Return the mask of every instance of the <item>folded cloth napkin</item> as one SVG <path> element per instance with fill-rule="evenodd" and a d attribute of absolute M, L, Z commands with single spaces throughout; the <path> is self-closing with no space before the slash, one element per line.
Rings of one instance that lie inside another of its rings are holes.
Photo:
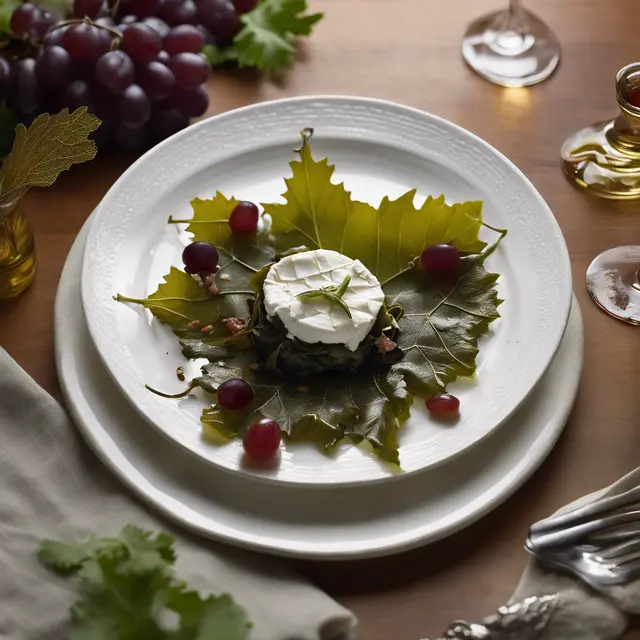
<path fill-rule="evenodd" d="M 45 392 L 0 347 L 0 637 L 4 640 L 62 640 L 69 635 L 69 606 L 78 597 L 73 580 L 59 579 L 41 566 L 36 555 L 42 538 L 81 541 L 93 533 L 99 536 L 114 535 L 128 523 L 156 531 L 169 531 L 175 535 L 177 555 L 176 576 L 203 593 L 229 593 L 246 611 L 253 624 L 250 640 L 344 640 L 349 639 L 356 622 L 354 616 L 323 593 L 290 571 L 282 562 L 221 546 L 176 530 L 136 500 L 117 482 L 88 449 L 57 402 Z"/>
<path fill-rule="evenodd" d="M 629 614 L 640 614 L 640 579 L 621 586 L 609 587 L 596 590 L 574 577 L 553 571 L 533 558 L 529 563 L 510 602 L 518 602 L 529 596 L 534 596 L 557 593 L 559 597 L 554 613 L 547 628 L 547 637 L 551 640 L 609 640 L 620 637 L 626 629 Z M 607 488 L 588 495 L 559 510 L 558 514 L 570 511 L 599 499 L 620 494 L 640 485 L 640 467 L 625 476 Z"/>

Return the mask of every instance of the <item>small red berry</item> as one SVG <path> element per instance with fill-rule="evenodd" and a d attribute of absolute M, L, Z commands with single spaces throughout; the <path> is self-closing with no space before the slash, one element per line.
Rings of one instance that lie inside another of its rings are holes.
<path fill-rule="evenodd" d="M 253 390 L 250 384 L 243 379 L 239 378 L 233 378 L 226 381 L 219 386 L 216 393 L 217 404 L 224 409 L 235 410 L 245 408 L 253 400 L 254 394 Z"/>
<path fill-rule="evenodd" d="M 460 254 L 456 248 L 451 245 L 445 244 L 436 244 L 428 247 L 423 251 L 420 257 L 421 264 L 425 271 L 439 275 L 456 273 L 459 267 L 460 259 Z"/>
<path fill-rule="evenodd" d="M 243 446 L 247 456 L 255 460 L 266 460 L 273 457 L 278 450 L 281 440 L 281 435 L 280 424 L 271 418 L 262 418 L 252 423 L 247 430 L 243 439 Z"/>
<path fill-rule="evenodd" d="M 259 219 L 259 212 L 258 208 L 254 203 L 246 201 L 240 201 L 234 208 L 229 219 L 229 224 L 233 233 L 237 235 L 246 235 L 256 232 Z"/>
<path fill-rule="evenodd" d="M 425 403 L 428 410 L 435 415 L 451 415 L 459 411 L 460 402 L 458 398 L 450 394 L 445 393 L 428 398 Z"/>

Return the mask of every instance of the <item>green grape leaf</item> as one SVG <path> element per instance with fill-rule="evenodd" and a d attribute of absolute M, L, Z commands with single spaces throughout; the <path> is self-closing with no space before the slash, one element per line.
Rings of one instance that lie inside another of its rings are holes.
<path fill-rule="evenodd" d="M 406 353 L 403 360 L 394 365 L 394 370 L 403 376 L 410 393 L 423 397 L 429 397 L 443 392 L 448 384 L 460 377 L 471 377 L 475 375 L 478 338 L 488 331 L 490 323 L 499 317 L 498 308 L 501 302 L 494 287 L 499 275 L 487 272 L 482 264 L 490 250 L 483 254 L 462 258 L 458 281 L 452 285 L 439 287 L 428 281 L 418 268 L 412 269 L 385 286 L 384 291 L 390 304 L 400 304 L 405 312 L 398 322 L 399 328 L 397 339 L 398 346 Z"/>
<path fill-rule="evenodd" d="M 21 4 L 21 0 L 3 0 L 0 3 L 0 33 L 11 34 L 10 23 L 11 15 L 15 9 Z"/>
<path fill-rule="evenodd" d="M 322 19 L 323 13 L 307 15 L 307 0 L 262 0 L 254 10 L 241 17 L 244 27 L 233 40 L 234 57 L 241 67 L 256 67 L 270 72 L 292 64 L 295 51 L 291 37 L 309 35 L 315 23 Z"/>
<path fill-rule="evenodd" d="M 384 284 L 408 269 L 424 247 L 438 243 L 451 244 L 464 253 L 479 253 L 486 245 L 477 237 L 482 224 L 481 202 L 467 202 L 447 206 L 443 196 L 436 198 L 429 197 L 420 208 L 414 206 L 416 191 L 412 190 L 394 201 L 384 198 L 377 210 L 368 204 L 353 200 L 343 185 L 330 182 L 335 168 L 326 159 L 314 160 L 309 146 L 310 129 L 303 133 L 303 144 L 299 151 L 299 159 L 290 163 L 293 175 L 285 180 L 287 189 L 283 196 L 286 203 L 264 204 L 264 210 L 273 217 L 272 232 L 276 239 L 276 248 L 281 251 L 303 244 L 312 249 L 330 249 L 359 260 Z"/>
<path fill-rule="evenodd" d="M 237 61 L 237 53 L 233 47 L 228 47 L 223 49 L 219 49 L 214 45 L 205 45 L 202 52 L 210 65 L 212 66 L 216 66 L 232 62 Z"/>
<path fill-rule="evenodd" d="M 0 169 L 0 192 L 6 199 L 10 192 L 22 192 L 31 187 L 46 187 L 52 185 L 62 171 L 68 170 L 72 165 L 88 161 L 94 158 L 97 152 L 96 144 L 87 137 L 100 126 L 100 120 L 88 113 L 86 107 L 82 107 L 71 113 L 66 109 L 53 116 L 46 113 L 39 115 L 28 128 L 21 124 L 18 124 L 12 150 Z"/>

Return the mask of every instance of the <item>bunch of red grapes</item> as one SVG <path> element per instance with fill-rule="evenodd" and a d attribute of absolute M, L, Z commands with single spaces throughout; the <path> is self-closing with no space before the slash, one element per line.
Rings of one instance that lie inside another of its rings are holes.
<path fill-rule="evenodd" d="M 204 115 L 210 101 L 204 86 L 210 75 L 210 67 L 202 52 L 204 44 L 213 44 L 222 49 L 229 45 L 242 27 L 239 15 L 254 8 L 258 0 L 121 0 L 109 5 L 106 0 L 74 0 L 72 20 L 61 21 L 51 13 L 31 3 L 21 4 L 12 15 L 10 24 L 13 37 L 31 45 L 26 56 L 12 58 L 0 57 L 0 98 L 19 113 L 21 120 L 28 123 L 41 112 L 54 113 L 65 107 L 71 111 L 85 105 L 104 122 L 96 134 L 98 144 L 114 143 L 124 148 L 141 148 L 165 138 L 187 126 L 190 119 Z"/>

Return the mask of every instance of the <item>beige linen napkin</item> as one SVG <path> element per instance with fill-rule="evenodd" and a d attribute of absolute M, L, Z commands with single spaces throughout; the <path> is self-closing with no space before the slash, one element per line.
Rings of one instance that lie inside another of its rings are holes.
<path fill-rule="evenodd" d="M 347 640 L 356 622 L 354 616 L 323 593 L 288 570 L 283 562 L 217 545 L 179 531 L 143 506 L 117 482 L 88 449 L 58 403 L 45 392 L 0 347 L 0 637 L 4 640 L 62 640 L 68 636 L 69 606 L 77 597 L 73 580 L 59 580 L 39 564 L 36 555 L 41 539 L 83 540 L 92 533 L 102 536 L 116 534 L 123 525 L 131 523 L 156 531 L 171 531 L 176 537 L 177 561 L 176 576 L 188 582 L 190 587 L 208 593 L 230 593 L 246 610 L 254 625 L 250 640 Z"/>

